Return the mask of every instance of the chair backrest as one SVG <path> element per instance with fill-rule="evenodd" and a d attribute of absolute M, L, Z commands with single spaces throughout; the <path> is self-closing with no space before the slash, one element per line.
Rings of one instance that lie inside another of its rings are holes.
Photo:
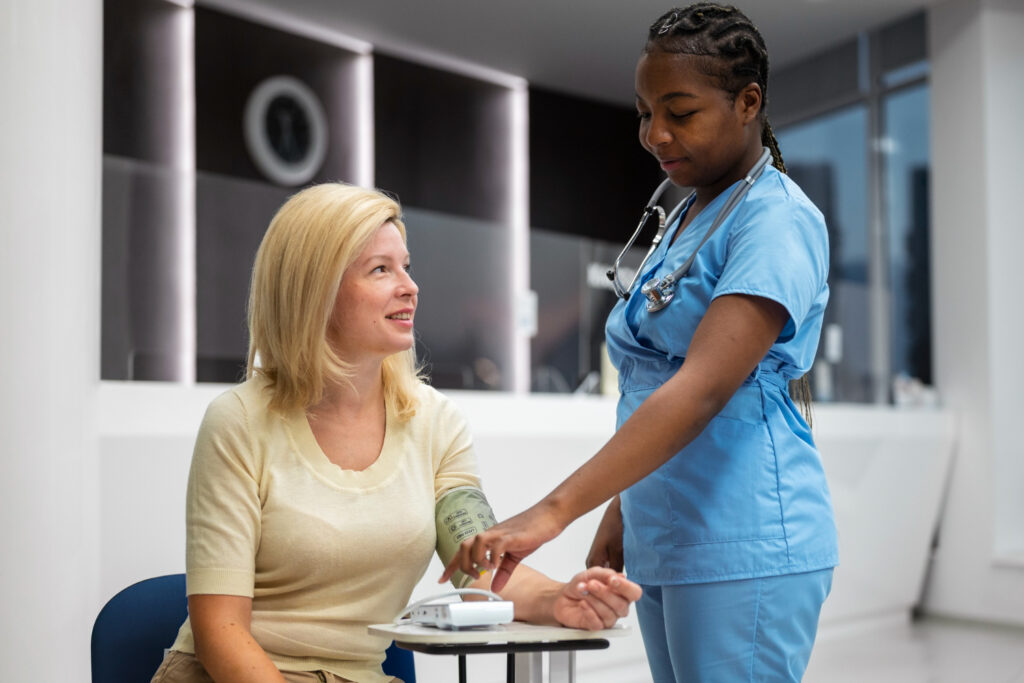
<path fill-rule="evenodd" d="M 184 573 L 145 579 L 126 588 L 109 600 L 98 615 L 93 628 L 91 641 L 92 683 L 148 683 L 162 660 L 164 648 L 170 647 L 187 615 L 187 604 Z"/>
<path fill-rule="evenodd" d="M 396 644 L 392 643 L 386 651 L 386 658 L 382 665 L 382 669 L 386 675 L 397 677 L 401 679 L 404 683 L 416 683 L 416 678 L 414 664 L 414 656 L 412 651 L 399 648 Z"/>
<path fill-rule="evenodd" d="M 163 650 L 172 644 L 181 625 L 187 616 L 187 602 L 184 574 L 174 574 L 143 580 L 125 588 L 109 600 L 100 612 L 94 624 L 91 641 L 92 683 L 148 683 L 163 659 Z M 386 653 L 386 658 L 382 666 L 386 675 L 399 677 L 406 683 L 416 683 L 413 653 L 391 644 Z"/>

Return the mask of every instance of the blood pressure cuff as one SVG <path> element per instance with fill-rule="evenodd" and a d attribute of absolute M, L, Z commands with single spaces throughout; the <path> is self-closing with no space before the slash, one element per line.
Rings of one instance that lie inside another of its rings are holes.
<path fill-rule="evenodd" d="M 436 550 L 443 564 L 447 565 L 454 557 L 463 541 L 476 535 L 497 523 L 490 506 L 481 490 L 473 487 L 459 487 L 446 492 L 435 505 L 435 512 L 437 543 Z M 477 578 L 458 571 L 451 578 L 452 585 L 460 589 Z"/>

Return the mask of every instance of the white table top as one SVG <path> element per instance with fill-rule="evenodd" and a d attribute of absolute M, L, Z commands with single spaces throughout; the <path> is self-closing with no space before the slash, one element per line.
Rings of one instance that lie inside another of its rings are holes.
<path fill-rule="evenodd" d="M 513 622 L 508 624 L 478 629 L 449 630 L 409 623 L 370 625 L 367 630 L 373 635 L 382 636 L 401 642 L 435 644 L 441 645 L 525 642 L 552 642 L 574 640 L 605 639 L 627 635 L 631 630 L 628 626 L 617 624 L 613 628 L 594 631 L 562 627 L 538 625 L 521 622 Z"/>

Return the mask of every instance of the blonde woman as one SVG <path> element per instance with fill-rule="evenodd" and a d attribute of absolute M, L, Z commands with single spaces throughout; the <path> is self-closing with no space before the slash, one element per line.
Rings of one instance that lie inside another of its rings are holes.
<path fill-rule="evenodd" d="M 250 346 L 246 381 L 212 401 L 197 437 L 187 494 L 187 577 L 190 614 L 153 682 L 389 681 L 380 668 L 388 642 L 367 633 L 366 625 L 389 621 L 404 607 L 436 548 L 447 562 L 459 540 L 438 532 L 437 518 L 489 510 L 481 492 L 470 435 L 454 404 L 420 380 L 413 352 L 413 327 L 419 289 L 409 275 L 409 258 L 398 204 L 380 192 L 339 184 L 324 184 L 301 191 L 284 204 L 271 223 L 255 259 L 249 305 Z M 638 586 L 610 569 L 590 569 L 562 584 L 533 571 L 518 571 L 502 594 L 514 602 L 516 619 L 591 629 L 611 626 L 641 594 Z M 460 576 L 456 584 L 488 588 L 489 576 Z"/>

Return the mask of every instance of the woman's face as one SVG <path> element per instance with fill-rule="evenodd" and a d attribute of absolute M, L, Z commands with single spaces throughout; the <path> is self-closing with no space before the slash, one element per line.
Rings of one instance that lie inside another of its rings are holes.
<path fill-rule="evenodd" d="M 409 273 L 410 257 L 398 228 L 389 222 L 378 228 L 366 247 L 344 273 L 337 293 L 328 335 L 333 348 L 347 362 L 355 363 L 379 361 L 388 356 L 411 348 L 413 344 L 413 320 L 417 304 L 418 288 Z"/>
<path fill-rule="evenodd" d="M 760 89 L 750 85 L 735 99 L 697 68 L 700 57 L 659 51 L 645 53 L 639 61 L 636 74 L 636 106 L 640 119 L 639 136 L 642 146 L 659 160 L 662 168 L 676 185 L 712 191 L 716 194 L 744 176 L 752 162 L 746 161 L 754 148 L 760 154 L 760 133 L 758 125 L 749 125 L 755 119 L 760 107 Z M 756 102 L 752 102 L 748 92 L 752 86 L 756 91 Z"/>

